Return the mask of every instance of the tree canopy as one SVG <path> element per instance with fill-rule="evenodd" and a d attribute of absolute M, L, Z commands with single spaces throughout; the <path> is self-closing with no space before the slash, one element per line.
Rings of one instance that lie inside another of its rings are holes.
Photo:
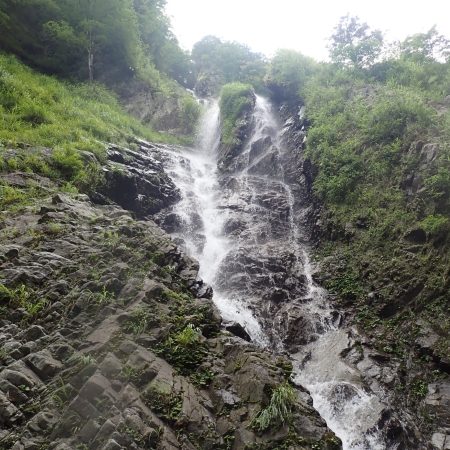
<path fill-rule="evenodd" d="M 371 30 L 367 23 L 361 23 L 357 16 L 352 17 L 348 14 L 345 16 L 341 17 L 339 24 L 334 29 L 334 33 L 331 35 L 329 48 L 332 61 L 344 66 L 353 66 L 366 67 L 373 64 L 382 51 L 383 41 L 383 36 L 380 30 Z"/>
<path fill-rule="evenodd" d="M 188 54 L 181 49 L 170 28 L 170 22 L 164 11 L 166 0 L 0 0 L 0 24 L 3 24 L 4 35 L 0 43 L 0 48 L 18 55 L 28 63 L 48 73 L 61 75 L 79 79 L 113 77 L 119 79 L 135 74 L 148 72 L 155 68 L 167 74 L 182 84 L 192 86 L 192 65 Z"/>
<path fill-rule="evenodd" d="M 267 64 L 264 55 L 257 53 L 251 51 L 250 47 L 235 41 L 223 41 L 215 36 L 210 35 L 205 37 L 195 44 L 192 51 L 192 59 L 195 65 L 196 74 L 207 72 L 218 74 L 222 79 L 222 84 L 236 82 L 247 83 L 251 84 L 257 88 L 262 88 L 262 80 L 266 71 Z"/>

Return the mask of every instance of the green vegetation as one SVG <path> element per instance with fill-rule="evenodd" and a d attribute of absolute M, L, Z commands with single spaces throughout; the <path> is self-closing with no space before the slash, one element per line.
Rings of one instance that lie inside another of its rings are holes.
<path fill-rule="evenodd" d="M 220 106 L 222 126 L 222 142 L 226 145 L 235 145 L 239 139 L 237 135 L 240 120 L 242 120 L 244 114 L 252 109 L 254 105 L 254 95 L 252 86 L 248 84 L 236 83 L 227 84 L 222 88 L 220 98 Z"/>
<path fill-rule="evenodd" d="M 201 107 L 194 98 L 190 96 L 185 96 L 182 101 L 180 113 L 180 124 L 182 128 L 186 134 L 191 134 L 196 131 L 196 126 L 200 117 L 201 113 Z"/>
<path fill-rule="evenodd" d="M 163 386 L 159 386 L 155 384 L 151 384 L 149 388 L 145 393 L 141 395 L 142 399 L 156 414 L 159 418 L 164 420 L 173 425 L 176 423 L 182 410 L 183 399 L 183 395 Z"/>
<path fill-rule="evenodd" d="M 193 374 L 202 362 L 208 351 L 205 345 L 201 341 L 201 330 L 192 324 L 188 324 L 186 327 L 177 333 L 172 334 L 157 347 L 156 354 L 161 355 L 183 375 L 189 375 Z M 195 378 L 201 384 L 206 384 L 211 375 L 207 373 L 202 376 L 199 372 Z"/>
<path fill-rule="evenodd" d="M 50 303 L 47 299 L 43 298 L 38 299 L 36 294 L 32 291 L 28 289 L 24 284 L 14 289 L 9 289 L 0 282 L 0 301 L 8 301 L 8 306 L 14 308 L 23 308 L 24 312 L 24 317 L 22 321 L 25 324 L 32 323 L 39 315 L 43 311 L 49 307 Z"/>
<path fill-rule="evenodd" d="M 296 51 L 285 49 L 280 49 L 271 60 L 266 81 L 266 85 L 271 89 L 274 94 L 277 101 L 300 101 L 300 91 L 306 83 L 312 76 L 320 71 L 321 67 L 314 59 L 303 55 Z"/>
<path fill-rule="evenodd" d="M 81 0 L 77 1 L 65 0 L 5 0 L 0 3 L 0 23 L 3 31 L 0 46 L 2 50 L 15 54 L 29 64 L 46 72 L 80 80 L 107 79 L 111 81 L 121 81 L 137 75 L 140 79 L 148 81 L 155 90 L 168 93 L 173 89 L 167 75 L 184 85 L 192 87 L 192 65 L 188 53 L 182 50 L 170 29 L 170 21 L 164 11 L 166 0 Z"/>
<path fill-rule="evenodd" d="M 275 387 L 272 391 L 269 405 L 258 414 L 252 421 L 249 426 L 249 427 L 260 433 L 272 427 L 279 427 L 290 419 L 296 400 L 296 392 L 287 381 L 285 384 Z"/>
<path fill-rule="evenodd" d="M 42 150 L 24 150 L 20 158 L 7 156 L 7 151 L 0 149 L 0 169 L 8 171 L 19 170 L 33 171 L 52 178 L 61 178 L 91 185 L 96 175 L 83 161 L 79 151 L 87 151 L 94 153 L 98 161 L 103 162 L 106 158 L 106 142 L 125 144 L 132 142 L 135 136 L 155 141 L 168 141 L 177 142 L 176 138 L 154 132 L 123 111 L 114 95 L 101 85 L 97 84 L 88 85 L 84 84 L 73 85 L 59 81 L 54 78 L 39 74 L 20 63 L 12 56 L 0 55 L 0 108 L 1 116 L 0 145 L 13 148 L 25 144 L 40 147 L 47 147 L 53 150 L 50 155 Z"/>
<path fill-rule="evenodd" d="M 383 184 L 390 187 L 392 179 L 401 178 L 401 169 L 399 165 L 403 151 L 407 150 L 413 140 L 425 134 L 436 115 L 435 111 L 427 105 L 424 98 L 414 90 L 402 87 L 391 87 L 379 86 L 372 88 L 373 96 L 368 96 L 356 86 L 327 86 L 320 81 L 311 80 L 304 90 L 308 118 L 313 124 L 308 135 L 308 150 L 307 154 L 320 170 L 315 182 L 315 190 L 320 197 L 334 205 L 349 204 L 353 210 L 356 202 L 369 207 L 380 200 L 380 194 L 373 189 L 376 184 Z M 392 186 L 393 190 L 388 193 L 392 202 L 397 186 Z"/>
<path fill-rule="evenodd" d="M 238 42 L 221 41 L 217 36 L 206 36 L 194 45 L 192 52 L 192 58 L 194 62 L 199 84 L 202 80 L 208 84 L 213 94 L 217 94 L 223 84 L 238 82 L 252 85 L 256 91 L 262 91 L 264 87 L 263 80 L 266 71 L 267 65 L 264 55 L 252 52 L 249 47 Z"/>

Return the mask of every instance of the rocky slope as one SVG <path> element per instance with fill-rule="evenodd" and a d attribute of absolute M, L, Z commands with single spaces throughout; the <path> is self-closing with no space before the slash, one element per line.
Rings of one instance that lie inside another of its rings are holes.
<path fill-rule="evenodd" d="M 448 380 L 448 321 L 443 310 L 440 321 L 431 312 L 445 307 L 433 285 L 432 275 L 426 259 L 419 260 L 421 254 L 438 261 L 443 249 L 439 250 L 439 238 L 430 236 L 422 229 L 408 229 L 393 250 L 392 260 L 384 260 L 385 255 L 362 254 L 358 247 L 361 235 L 370 231 L 363 217 L 338 229 L 330 212 L 313 197 L 311 190 L 317 171 L 304 156 L 308 125 L 299 106 L 283 103 L 278 110 L 284 125 L 284 142 L 288 147 L 290 179 L 304 189 L 295 196 L 299 208 L 304 210 L 303 224 L 308 236 L 307 240 L 314 246 L 317 260 L 315 278 L 319 284 L 326 285 L 338 292 L 349 288 L 348 294 L 329 295 L 330 302 L 342 316 L 342 327 L 348 329 L 347 347 L 341 353 L 342 359 L 361 373 L 364 381 L 371 390 L 377 393 L 387 406 L 380 418 L 378 425 L 394 448 L 416 448 L 439 449 L 450 448 L 449 410 L 450 402 L 450 384 Z M 425 189 L 423 180 L 438 170 L 439 142 L 414 142 L 404 156 L 410 162 L 401 187 L 409 208 L 423 207 Z M 355 301 L 362 292 L 354 296 L 352 289 L 356 283 L 368 289 L 362 301 Z M 349 265 L 359 275 L 354 279 L 345 276 Z M 324 251 L 331 241 L 333 246 Z M 445 105 L 439 105 L 441 113 Z"/>
<path fill-rule="evenodd" d="M 2 345 L 0 375 L 0 448 L 18 450 L 111 449 L 279 449 L 340 448 L 339 441 L 312 407 L 310 395 L 300 386 L 295 386 L 295 395 L 286 405 L 287 413 L 275 415 L 266 427 L 256 420 L 273 402 L 274 392 L 282 391 L 290 377 L 292 367 L 286 356 L 262 350 L 238 335 L 246 337 L 239 325 L 228 327 L 235 335 L 221 329 L 221 319 L 212 301 L 212 289 L 198 279 L 198 263 L 185 255 L 151 219 L 151 215 L 176 202 L 180 195 L 159 161 L 165 147 L 139 141 L 140 152 L 109 146 L 109 163 L 103 167 L 107 184 L 91 195 L 64 193 L 61 184 L 32 173 L 14 172 L 0 175 L 1 188 L 10 200 L 4 202 L 0 225 L 0 341 Z M 4 158 L 13 157 L 16 150 L 4 151 Z"/>
<path fill-rule="evenodd" d="M 124 82 L 111 85 L 111 87 L 119 96 L 120 102 L 126 111 L 143 123 L 150 125 L 151 128 L 160 131 L 167 131 L 176 135 L 183 135 L 185 130 L 182 130 L 180 118 L 181 106 L 183 97 L 187 95 L 186 91 L 176 83 L 173 83 L 169 86 L 173 89 L 173 93 L 169 95 L 153 87 L 150 83 L 136 79 L 132 79 Z"/>

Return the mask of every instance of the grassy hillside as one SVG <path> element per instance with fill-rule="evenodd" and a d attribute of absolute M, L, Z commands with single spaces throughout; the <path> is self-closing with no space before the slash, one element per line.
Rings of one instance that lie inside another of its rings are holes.
<path fill-rule="evenodd" d="M 85 169 L 79 151 L 93 152 L 100 162 L 105 160 L 107 142 L 131 146 L 135 136 L 148 140 L 178 143 L 179 139 L 152 130 L 124 112 L 113 94 L 100 84 L 71 84 L 37 73 L 19 62 L 12 56 L 0 55 L 0 118 L 1 122 L 0 135 L 0 167 L 9 164 L 10 169 L 18 168 L 37 171 L 45 175 L 73 180 L 82 176 Z M 22 160 L 10 160 L 6 163 L 4 159 L 5 147 L 23 147 L 25 144 L 35 147 L 47 147 L 53 149 L 52 158 L 45 164 L 37 155 L 25 152 Z"/>

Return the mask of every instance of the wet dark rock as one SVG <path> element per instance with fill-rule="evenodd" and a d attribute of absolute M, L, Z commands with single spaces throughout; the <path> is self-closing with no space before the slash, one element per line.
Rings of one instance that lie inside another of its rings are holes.
<path fill-rule="evenodd" d="M 422 329 L 420 333 L 421 335 L 415 340 L 415 344 L 419 350 L 419 354 L 423 356 L 427 355 L 431 356 L 434 352 L 436 347 L 436 343 L 437 343 L 439 339 L 439 335 L 438 335 L 430 329 Z"/>
<path fill-rule="evenodd" d="M 382 306 L 379 312 L 380 317 L 388 318 L 399 312 L 403 308 L 410 303 L 421 293 L 425 286 L 422 280 L 413 279 L 406 283 L 402 286 L 401 291 L 399 288 L 396 298 L 392 301 Z"/>
<path fill-rule="evenodd" d="M 42 350 L 42 351 L 28 355 L 26 359 L 27 364 L 41 379 L 46 380 L 52 377 L 61 370 L 63 366 L 59 361 L 55 360 L 47 350 Z"/>
<path fill-rule="evenodd" d="M 46 335 L 45 331 L 44 330 L 41 326 L 34 325 L 27 329 L 17 335 L 17 339 L 26 342 L 30 341 L 34 341 L 39 338 Z"/>
<path fill-rule="evenodd" d="M 225 329 L 236 336 L 249 342 L 251 342 L 251 338 L 242 325 L 236 322 L 233 322 L 235 323 L 225 325 Z"/>
<path fill-rule="evenodd" d="M 161 225 L 163 229 L 169 233 L 174 232 L 180 229 L 183 225 L 183 221 L 181 217 L 174 213 L 170 213 L 165 216 L 165 217 Z"/>
<path fill-rule="evenodd" d="M 169 177 L 165 174 L 162 164 L 151 156 L 150 150 L 140 153 L 116 146 L 110 144 L 108 157 L 115 162 L 104 168 L 107 186 L 101 193 L 109 199 L 126 209 L 135 212 L 139 218 L 154 214 L 169 206 L 180 199 L 180 193 Z M 101 199 L 90 198 L 94 201 L 101 204 L 107 204 Z M 117 161 L 121 159 L 118 155 L 122 155 L 123 161 Z M 128 158 L 123 158 L 124 153 Z"/>
<path fill-rule="evenodd" d="M 424 402 L 430 414 L 432 414 L 436 425 L 439 426 L 446 427 L 450 422 L 450 383 L 446 381 L 443 381 L 429 384 L 427 394 Z"/>
<path fill-rule="evenodd" d="M 211 286 L 207 284 L 200 280 L 201 281 L 197 281 L 191 286 L 190 290 L 197 298 L 212 299 L 213 295 L 213 290 Z"/>
<path fill-rule="evenodd" d="M 122 371 L 122 366 L 119 360 L 111 353 L 109 353 L 101 364 L 100 363 L 99 369 L 104 376 L 113 378 L 116 376 Z"/>
<path fill-rule="evenodd" d="M 38 433 L 42 432 L 46 432 L 46 431 L 51 429 L 56 424 L 57 420 L 57 416 L 53 413 L 47 410 L 44 410 L 37 413 L 30 421 L 27 426 L 31 430 Z"/>
<path fill-rule="evenodd" d="M 426 233 L 424 230 L 419 228 L 420 229 L 415 229 L 408 232 L 404 237 L 405 240 L 409 242 L 417 244 L 421 244 L 426 243 Z"/>

